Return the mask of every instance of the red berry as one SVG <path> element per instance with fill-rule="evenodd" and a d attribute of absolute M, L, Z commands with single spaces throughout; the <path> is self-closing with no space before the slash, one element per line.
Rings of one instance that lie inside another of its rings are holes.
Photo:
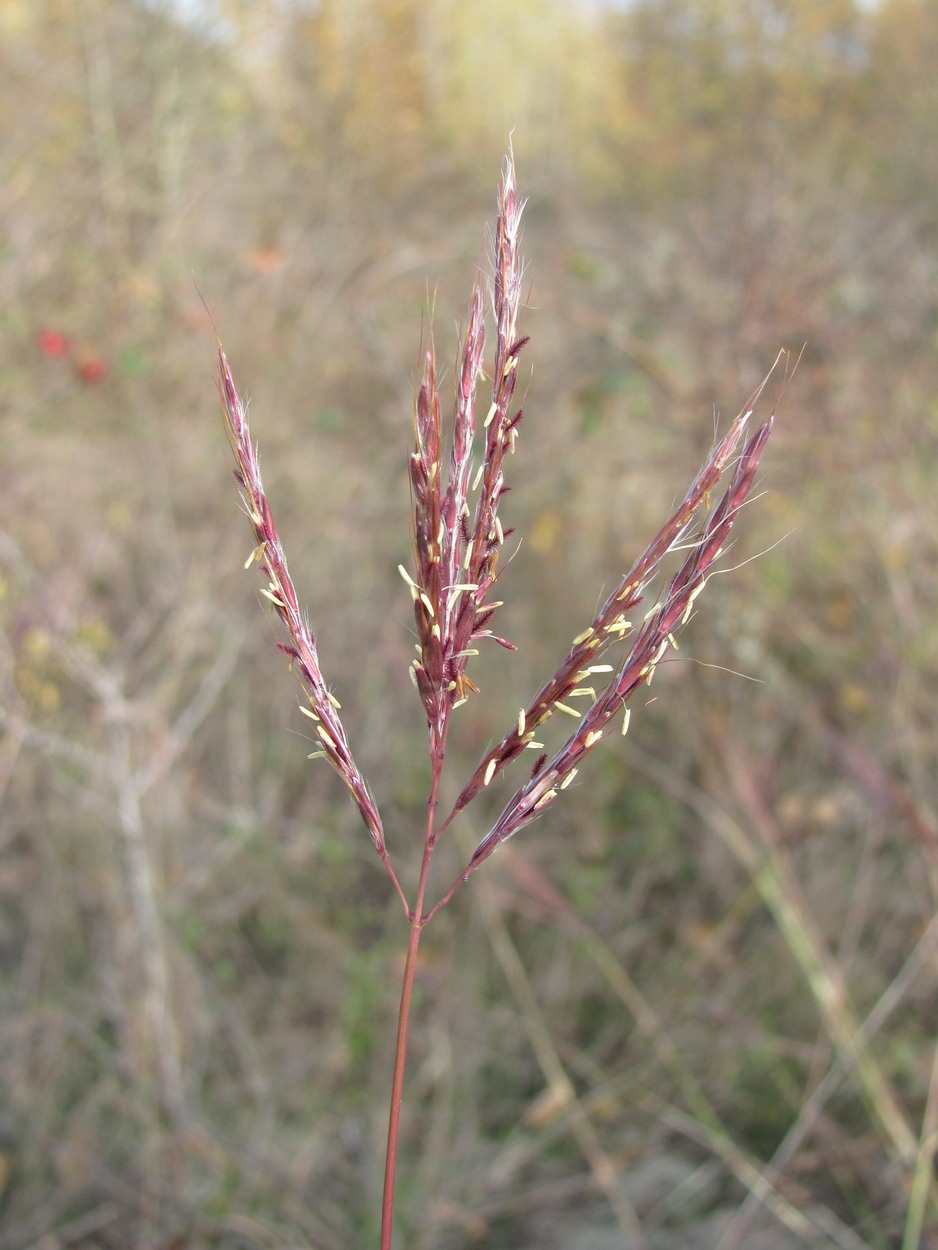
<path fill-rule="evenodd" d="M 48 357 L 60 357 L 68 354 L 71 349 L 71 340 L 65 335 L 60 332 L 49 329 L 44 329 L 39 332 L 38 339 L 38 345 L 41 352 Z"/>
<path fill-rule="evenodd" d="M 109 366 L 106 360 L 99 356 L 86 356 L 75 363 L 75 373 L 79 380 L 88 384 L 93 384 L 101 382 L 108 376 Z"/>

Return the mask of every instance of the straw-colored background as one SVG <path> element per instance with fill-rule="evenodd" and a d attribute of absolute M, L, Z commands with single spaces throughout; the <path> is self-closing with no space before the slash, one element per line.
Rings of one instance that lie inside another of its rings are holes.
<path fill-rule="evenodd" d="M 253 574 L 242 572 L 251 536 L 237 509 L 213 377 L 212 313 L 250 408 L 269 494 L 355 751 L 381 804 L 393 854 L 408 881 L 417 869 L 427 773 L 422 715 L 406 674 L 413 646 L 409 597 L 395 567 L 408 559 L 407 458 L 418 348 L 429 295 L 441 362 L 451 361 L 511 129 L 526 210 L 530 387 L 505 515 L 525 540 L 503 583 L 501 626 L 520 651 L 479 657 L 480 696 L 462 711 L 446 784 L 451 797 L 682 493 L 710 443 L 785 346 L 802 355 L 736 543 L 688 631 L 622 740 L 603 749 L 546 818 L 497 854 L 426 933 L 415 1008 L 400 1164 L 397 1244 L 418 1250 L 938 1246 L 935 897 L 938 373 L 938 7 L 928 1 L 651 0 L 615 8 L 547 0 L 258 0 L 190 6 L 186 25 L 165 6 L 121 0 L 6 0 L 0 7 L 0 414 L 3 464 L 0 542 L 0 1250 L 308 1247 L 341 1250 L 375 1245 L 393 1028 L 406 925 L 354 810 L 312 749 Z M 441 887 L 479 839 L 507 790 L 470 809 L 439 854 Z"/>

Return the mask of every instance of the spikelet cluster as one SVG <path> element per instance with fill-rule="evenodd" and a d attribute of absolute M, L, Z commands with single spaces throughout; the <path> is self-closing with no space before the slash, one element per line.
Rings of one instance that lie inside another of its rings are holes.
<path fill-rule="evenodd" d="M 428 724 L 430 758 L 436 793 L 452 715 L 477 689 L 467 671 L 481 641 L 492 640 L 513 650 L 513 645 L 493 631 L 493 619 L 501 602 L 495 596 L 511 528 L 504 526 L 499 507 L 506 493 L 505 462 L 515 449 L 523 412 L 516 399 L 519 360 L 527 339 L 519 334 L 523 264 L 520 249 L 521 202 L 510 151 L 501 172 L 490 297 L 495 342 L 490 366 L 484 365 L 486 312 L 481 285 L 474 285 L 456 372 L 451 431 L 446 449 L 433 332 L 424 354 L 414 405 L 414 448 L 408 463 L 413 509 L 413 566 L 399 568 L 412 597 L 418 641 L 410 672 Z M 774 410 L 750 435 L 747 431 L 766 379 L 715 447 L 675 511 L 571 645 L 555 670 L 471 773 L 446 819 L 428 834 L 427 853 L 454 818 L 525 752 L 542 750 L 537 734 L 556 713 L 575 721 L 567 738 L 553 754 L 541 753 L 438 907 L 497 847 L 544 812 L 573 781 L 586 756 L 610 735 L 628 730 L 631 698 L 653 679 L 658 665 L 677 643 L 751 489 L 773 424 Z M 261 480 L 245 412 L 223 351 L 219 350 L 221 392 L 237 480 L 256 543 L 247 565 L 257 564 L 267 580 L 262 592 L 284 624 L 288 640 L 280 643 L 306 693 L 305 713 L 314 722 L 319 754 L 336 769 L 356 803 L 375 846 L 407 906 L 389 859 L 378 808 L 349 748 L 336 700 L 321 677 L 314 632 L 300 609 Z M 648 609 L 643 604 L 665 558 L 678 556 L 681 564 Z"/>
<path fill-rule="evenodd" d="M 465 672 L 479 640 L 491 638 L 510 649 L 512 644 L 492 632 L 491 623 L 499 602 L 492 598 L 504 546 L 512 531 L 500 520 L 499 505 L 505 491 L 504 458 L 514 450 L 523 412 L 514 407 L 519 355 L 527 340 L 517 336 L 522 268 L 519 247 L 520 222 L 523 206 L 518 197 L 513 160 L 505 161 L 499 194 L 499 212 L 494 244 L 493 314 L 497 333 L 489 403 L 480 425 L 485 448 L 477 466 L 472 463 L 485 336 L 484 301 L 478 284 L 474 287 L 458 373 L 449 464 L 445 467 L 435 351 L 431 334 L 414 409 L 415 447 L 409 466 L 414 512 L 414 575 L 400 567 L 413 599 L 420 657 L 412 662 L 412 676 L 429 723 L 431 754 L 442 753 L 451 712 L 478 689 Z"/>
<path fill-rule="evenodd" d="M 282 621 L 290 641 L 276 644 L 285 654 L 307 697 L 300 710 L 313 722 L 319 745 L 313 755 L 325 757 L 342 779 L 356 803 L 377 851 L 386 856 L 385 840 L 378 808 L 364 779 L 353 758 L 339 714 L 340 703 L 328 689 L 321 674 L 315 635 L 300 607 L 279 538 L 272 511 L 262 485 L 257 451 L 252 441 L 245 406 L 238 393 L 224 352 L 219 346 L 219 384 L 228 435 L 235 461 L 234 475 L 240 490 L 243 508 L 252 526 L 256 543 L 244 567 L 258 566 L 267 581 L 260 592 Z"/>

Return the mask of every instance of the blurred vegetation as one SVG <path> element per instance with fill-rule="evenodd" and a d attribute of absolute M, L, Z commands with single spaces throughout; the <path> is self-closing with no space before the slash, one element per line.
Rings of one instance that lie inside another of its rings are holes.
<path fill-rule="evenodd" d="M 140 0 L 4 0 L 0 7 L 0 360 L 4 511 L 0 540 L 0 1247 L 353 1247 L 376 1244 L 388 1081 L 404 924 L 369 842 L 330 771 L 308 763 L 292 685 L 256 605 L 212 382 L 212 313 L 252 409 L 268 490 L 356 751 L 378 796 L 398 862 L 417 856 L 425 779 L 421 714 L 407 678 L 410 606 L 394 566 L 408 558 L 407 456 L 417 344 L 432 301 L 439 347 L 463 313 L 509 130 L 525 194 L 532 374 L 509 511 L 526 540 L 506 579 L 505 630 L 520 652 L 480 658 L 481 688 L 452 752 L 451 793 L 585 622 L 601 592 L 655 531 L 709 444 L 716 414 L 733 414 L 783 346 L 802 353 L 765 466 L 765 495 L 747 510 L 729 564 L 622 744 L 605 752 L 550 816 L 502 851 L 428 931 L 415 1012 L 400 1174 L 400 1243 L 416 1248 L 938 1247 L 936 997 L 938 542 L 934 505 L 938 444 L 938 6 L 928 0 L 640 0 L 624 7 L 545 0 L 228 0 L 176 6 Z M 448 874 L 480 835 L 481 812 L 455 831 Z"/>

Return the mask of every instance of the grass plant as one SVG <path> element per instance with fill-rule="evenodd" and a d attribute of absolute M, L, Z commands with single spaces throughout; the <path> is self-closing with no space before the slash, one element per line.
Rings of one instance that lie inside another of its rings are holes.
<path fill-rule="evenodd" d="M 413 512 L 413 566 L 399 569 L 412 599 L 418 644 L 409 672 L 428 725 L 429 784 L 422 856 L 416 885 L 407 886 L 393 863 L 378 805 L 352 750 L 340 716 L 341 706 L 321 670 L 316 636 L 299 601 L 263 485 L 246 411 L 224 351 L 219 343 L 220 390 L 243 506 L 253 528 L 255 544 L 245 566 L 257 565 L 266 581 L 260 592 L 284 626 L 285 636 L 278 644 L 303 688 L 302 713 L 311 721 L 318 745 L 309 758 L 325 758 L 347 787 L 401 904 L 409 931 L 402 982 L 390 1100 L 380 1239 L 381 1250 L 391 1248 L 397 1154 L 411 1004 L 421 936 L 432 919 L 500 846 L 545 813 L 571 784 L 590 753 L 607 739 L 628 732 L 632 700 L 650 685 L 662 660 L 674 649 L 751 490 L 773 426 L 774 410 L 751 434 L 747 430 L 768 378 L 758 387 L 712 451 L 676 509 L 572 643 L 554 671 L 471 772 L 448 811 L 440 812 L 441 785 L 452 718 L 480 692 L 468 672 L 480 645 L 515 646 L 494 629 L 513 531 L 501 514 L 507 492 L 506 465 L 518 442 L 524 412 L 518 397 L 519 366 L 528 339 L 521 331 L 523 262 L 520 247 L 523 202 L 519 194 L 511 151 L 502 166 L 490 291 L 495 344 L 490 363 L 484 365 L 486 338 L 485 291 L 475 283 L 456 370 L 452 435 L 445 446 L 437 359 L 431 330 L 423 359 L 414 408 L 415 447 L 408 460 Z M 487 791 L 496 776 L 516 765 L 523 778 L 456 877 L 436 898 L 430 894 L 430 869 L 438 843 L 460 813 Z M 571 720 L 570 733 L 552 750 L 537 739 L 554 716 Z M 565 1079 L 558 1069 L 552 1082 L 561 1088 Z"/>

